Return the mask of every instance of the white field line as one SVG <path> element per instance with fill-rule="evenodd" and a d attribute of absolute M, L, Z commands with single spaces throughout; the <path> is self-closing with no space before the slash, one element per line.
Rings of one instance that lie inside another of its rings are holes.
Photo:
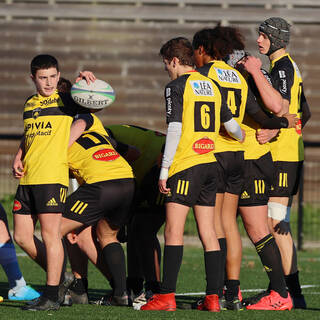
<path fill-rule="evenodd" d="M 298 262 L 299 260 L 302 261 L 320 261 L 320 258 L 316 257 L 309 258 L 307 257 L 299 257 L 298 255 Z M 261 258 L 257 255 L 243 255 L 243 259 L 247 259 L 246 260 L 250 259 L 254 260 L 258 260 Z M 298 254 L 299 256 L 299 253 Z"/>
<path fill-rule="evenodd" d="M 192 292 L 190 293 L 176 293 L 176 295 L 181 296 L 196 296 L 205 295 L 205 292 Z M 241 292 L 260 292 L 266 289 L 241 289 Z M 309 288 L 313 288 L 320 287 L 320 285 L 302 285 L 301 288 L 304 289 Z M 304 291 L 304 294 L 312 294 L 319 295 L 320 293 L 320 292 L 310 292 L 305 293 Z"/>

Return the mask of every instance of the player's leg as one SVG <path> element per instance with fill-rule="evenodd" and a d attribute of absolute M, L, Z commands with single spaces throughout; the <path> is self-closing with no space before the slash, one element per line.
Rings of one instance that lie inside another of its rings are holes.
<path fill-rule="evenodd" d="M 271 290 L 267 297 L 263 297 L 260 301 L 247 307 L 247 309 L 276 310 L 292 309 L 292 302 L 290 296 L 287 291 L 282 267 L 280 252 L 273 236 L 270 234 L 267 222 L 267 206 L 255 206 L 251 207 L 241 207 L 239 208 L 244 225 L 249 237 L 255 246 L 256 250 L 267 273 L 270 283 L 270 288 Z M 276 309 L 272 309 L 276 302 L 279 304 Z"/>
<path fill-rule="evenodd" d="M 24 277 L 22 275 L 17 259 L 15 248 L 12 240 L 9 231 L 6 213 L 0 204 L 0 263 L 2 267 L 5 272 L 8 279 L 9 287 L 8 298 L 11 300 L 32 300 L 39 297 L 40 295 L 38 292 L 26 284 Z"/>

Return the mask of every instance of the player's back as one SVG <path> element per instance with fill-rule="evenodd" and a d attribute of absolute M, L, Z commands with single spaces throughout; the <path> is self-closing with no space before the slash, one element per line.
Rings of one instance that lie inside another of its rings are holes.
<path fill-rule="evenodd" d="M 98 117 L 92 114 L 92 123 L 88 129 L 84 131 L 81 135 L 72 145 L 69 149 L 68 153 L 69 167 L 73 174 L 80 184 L 84 182 L 89 184 L 104 181 L 118 179 L 129 178 L 133 177 L 132 169 L 122 156 L 116 151 L 110 142 L 108 135 Z"/>

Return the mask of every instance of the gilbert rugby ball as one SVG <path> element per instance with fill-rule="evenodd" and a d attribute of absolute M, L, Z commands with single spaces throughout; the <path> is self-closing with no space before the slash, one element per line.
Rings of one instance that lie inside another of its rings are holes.
<path fill-rule="evenodd" d="M 101 109 L 107 107 L 113 103 L 115 99 L 115 93 L 112 87 L 106 82 L 102 80 L 97 79 L 93 82 L 88 85 L 86 80 L 82 79 L 74 84 L 71 89 L 71 95 L 74 101 L 83 107 L 91 109 Z"/>

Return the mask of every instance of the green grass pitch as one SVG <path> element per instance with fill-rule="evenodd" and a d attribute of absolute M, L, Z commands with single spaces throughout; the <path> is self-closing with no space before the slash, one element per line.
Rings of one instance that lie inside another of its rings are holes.
<path fill-rule="evenodd" d="M 320 309 L 319 305 L 320 297 L 320 258 L 317 250 L 302 251 L 298 253 L 301 282 L 304 287 L 303 291 L 308 305 L 308 310 L 276 311 L 252 311 L 246 310 L 238 312 L 228 311 L 213 314 L 190 309 L 191 303 L 197 300 L 205 288 L 203 253 L 201 248 L 191 247 L 185 247 L 184 256 L 177 287 L 177 304 L 179 308 L 176 312 L 136 311 L 131 308 L 108 307 L 93 305 L 75 305 L 71 307 L 64 307 L 55 312 L 32 312 L 19 310 L 23 303 L 5 301 L 0 304 L 0 319 L 7 319 L 101 319 L 200 319 L 208 319 L 209 317 L 219 319 L 274 319 L 305 319 L 312 320 L 320 319 Z M 244 297 L 254 294 L 261 289 L 266 288 L 268 281 L 257 255 L 251 247 L 244 250 L 241 274 L 241 287 Z M 24 276 L 29 284 L 41 291 L 45 278 L 45 273 L 33 262 L 28 257 L 19 254 L 19 262 Z M 94 267 L 90 266 L 89 273 L 89 296 L 91 300 L 101 297 L 109 288 L 107 281 L 96 271 Z M 7 289 L 5 273 L 0 269 L 0 294 L 6 299 Z"/>

